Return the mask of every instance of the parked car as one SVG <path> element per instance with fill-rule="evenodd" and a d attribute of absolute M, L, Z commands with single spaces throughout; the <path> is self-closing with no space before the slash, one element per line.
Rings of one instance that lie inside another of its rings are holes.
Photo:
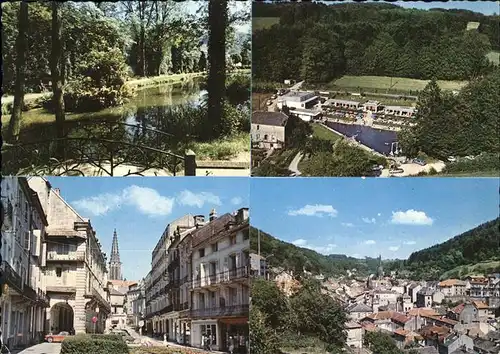
<path fill-rule="evenodd" d="M 136 340 L 127 332 L 129 331 L 118 329 L 114 329 L 109 333 L 121 336 L 123 340 L 127 343 L 132 343 Z"/>
<path fill-rule="evenodd" d="M 420 159 L 417 158 L 413 160 L 413 163 L 423 166 L 427 165 L 426 164 L 426 162 Z"/>
<path fill-rule="evenodd" d="M 449 162 L 455 162 L 458 160 L 453 156 L 449 156 L 448 159 Z"/>
<path fill-rule="evenodd" d="M 390 174 L 396 174 L 403 173 L 404 171 L 404 169 L 400 168 L 393 168 L 395 169 L 390 169 Z"/>
<path fill-rule="evenodd" d="M 59 343 L 63 341 L 66 337 L 70 335 L 69 332 L 62 331 L 57 334 L 49 334 L 45 336 L 45 341 L 49 343 Z"/>

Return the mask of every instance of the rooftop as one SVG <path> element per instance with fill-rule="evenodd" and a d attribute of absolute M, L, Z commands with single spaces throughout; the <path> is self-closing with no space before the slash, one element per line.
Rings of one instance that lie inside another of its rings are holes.
<path fill-rule="evenodd" d="M 292 91 L 290 91 L 290 92 L 282 96 L 279 100 L 280 101 L 285 101 L 300 102 L 309 101 L 317 98 L 317 97 L 314 93 L 310 92 Z"/>
<path fill-rule="evenodd" d="M 440 287 L 444 287 L 461 286 L 465 286 L 466 284 L 465 282 L 457 279 L 446 279 L 448 280 L 441 281 L 439 284 Z"/>
<path fill-rule="evenodd" d="M 275 126 L 285 126 L 288 119 L 288 116 L 281 112 L 266 112 L 256 111 L 258 112 L 253 112 L 252 117 L 252 124 L 266 125 Z"/>

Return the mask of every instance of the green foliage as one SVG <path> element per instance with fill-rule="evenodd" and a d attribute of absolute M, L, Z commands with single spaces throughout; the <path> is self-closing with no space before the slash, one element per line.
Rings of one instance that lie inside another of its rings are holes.
<path fill-rule="evenodd" d="M 388 270 L 405 270 L 413 279 L 438 279 L 445 273 L 459 267 L 488 261 L 496 261 L 500 260 L 500 255 L 498 251 L 500 244 L 500 217 L 494 220 L 481 225 L 449 240 L 443 243 L 412 253 L 407 261 L 401 262 L 393 263 L 384 267 Z M 446 274 L 449 276 L 455 275 L 459 276 L 463 274 L 455 273 L 457 274 Z"/>
<path fill-rule="evenodd" d="M 301 167 L 301 172 L 306 175 L 315 176 L 329 176 L 346 177 L 369 176 L 373 174 L 372 169 L 374 165 L 386 165 L 387 161 L 383 158 L 370 153 L 343 140 L 338 140 L 333 146 L 333 153 L 328 150 L 321 150 L 315 153 L 304 163 L 304 167 Z M 327 143 L 321 143 L 323 148 L 327 148 Z"/>
<path fill-rule="evenodd" d="M 498 47 L 498 15 L 489 16 L 471 12 L 451 10 L 427 11 L 403 8 L 389 4 L 373 4 L 349 3 L 330 6 L 318 3 L 285 4 L 281 3 L 268 4 L 260 3 L 254 6 L 254 21 L 257 25 L 253 34 L 253 65 L 255 78 L 282 82 L 283 79 L 294 78 L 300 73 L 302 79 L 312 82 L 322 82 L 346 75 L 382 75 L 426 79 L 434 77 L 445 80 L 467 80 L 479 77 L 492 70 L 493 64 L 489 64 L 486 54 Z M 479 31 L 465 31 L 468 21 L 480 22 Z M 275 19 L 266 26 L 257 24 L 271 18 Z M 263 16 L 259 19 L 256 14 Z"/>
<path fill-rule="evenodd" d="M 251 89 L 250 76 L 248 75 L 238 74 L 227 77 L 226 82 L 226 96 L 229 102 L 233 105 L 244 103 L 250 100 L 250 87 Z"/>
<path fill-rule="evenodd" d="M 287 303 L 284 294 L 280 291 L 275 282 L 268 281 L 258 278 L 252 280 L 252 306 L 256 306 L 266 314 L 266 324 L 275 328 L 280 327 L 285 324 L 285 317 L 287 310 Z"/>
<path fill-rule="evenodd" d="M 251 345 L 252 353 L 261 354 L 275 354 L 280 353 L 279 346 L 279 341 L 274 331 L 267 324 L 266 315 L 258 308 L 252 306 L 249 319 L 249 328 L 250 334 L 249 338 Z"/>
<path fill-rule="evenodd" d="M 85 354 L 89 353 L 100 354 L 125 354 L 130 353 L 127 344 L 122 340 L 111 339 L 109 336 L 97 336 L 80 335 L 76 336 L 68 337 L 62 342 L 61 354 Z"/>
<path fill-rule="evenodd" d="M 478 156 L 472 160 L 463 159 L 459 161 L 452 163 L 447 164 L 442 172 L 444 174 L 457 174 L 478 171 L 495 171 L 500 172 L 500 156 L 497 154 L 491 154 L 485 153 Z"/>
<path fill-rule="evenodd" d="M 500 112 L 498 106 L 500 99 L 500 69 L 496 69 L 493 73 L 471 82 L 455 96 L 441 91 L 433 79 L 421 93 L 417 107 L 416 126 L 407 129 L 399 134 L 399 139 L 403 149 L 408 156 L 415 156 L 421 150 L 430 156 L 445 159 L 449 156 L 474 156 L 484 153 L 498 154 L 500 150 L 500 141 L 498 137 L 498 126 L 500 126 Z M 490 168 L 498 169 L 498 162 L 490 164 Z M 457 165 L 457 171 L 460 167 L 466 165 Z"/>
<path fill-rule="evenodd" d="M 403 354 L 403 351 L 399 350 L 390 335 L 384 333 L 378 332 L 365 332 L 364 339 L 365 345 L 369 347 L 370 350 L 375 354 Z"/>

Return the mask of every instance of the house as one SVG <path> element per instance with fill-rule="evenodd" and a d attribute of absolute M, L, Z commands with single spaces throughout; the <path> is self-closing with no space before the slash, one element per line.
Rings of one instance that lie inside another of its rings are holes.
<path fill-rule="evenodd" d="M 373 313 L 373 311 L 371 307 L 363 303 L 354 303 L 347 306 L 346 310 L 349 314 L 349 317 L 353 320 L 359 320 Z"/>
<path fill-rule="evenodd" d="M 365 111 L 367 111 L 378 112 L 378 111 L 383 108 L 381 107 L 379 102 L 378 101 L 374 101 L 370 100 L 368 101 L 362 105 Z"/>
<path fill-rule="evenodd" d="M 414 307 L 412 301 L 411 303 L 411 298 L 409 295 L 405 294 L 398 298 L 398 309 L 403 312 L 406 313 L 409 311 Z"/>
<path fill-rule="evenodd" d="M 432 307 L 434 303 L 435 304 L 441 304 L 445 297 L 443 293 L 441 292 L 428 287 L 425 287 L 420 290 L 417 294 L 417 307 Z"/>
<path fill-rule="evenodd" d="M 356 101 L 347 100 L 333 99 L 328 99 L 323 105 L 328 106 L 339 109 L 354 110 L 358 110 L 362 108 L 363 106 L 360 102 Z"/>
<path fill-rule="evenodd" d="M 416 303 L 417 299 L 417 295 L 420 290 L 422 289 L 422 285 L 418 283 L 411 283 L 407 288 L 409 297 L 410 295 L 412 302 L 412 303 Z"/>
<path fill-rule="evenodd" d="M 285 147 L 285 128 L 288 120 L 288 116 L 280 112 L 255 112 L 252 114 L 251 133 L 252 145 L 265 149 L 280 149 Z"/>
<path fill-rule="evenodd" d="M 474 304 L 478 311 L 478 315 L 479 319 L 482 319 L 487 318 L 490 314 L 490 307 L 485 302 L 481 301 L 475 301 L 475 300 L 471 302 Z"/>
<path fill-rule="evenodd" d="M 479 322 L 479 313 L 478 309 L 474 303 L 469 301 L 468 302 L 460 304 L 449 311 L 448 317 L 456 321 L 460 322 L 460 324 L 466 324 L 466 325 Z"/>
<path fill-rule="evenodd" d="M 438 346 L 438 350 L 440 354 L 453 354 L 457 351 L 463 350 L 464 353 L 469 353 L 473 351 L 474 345 L 473 339 L 465 334 L 451 333 L 450 335 L 446 336 L 443 340 Z"/>
<path fill-rule="evenodd" d="M 438 284 L 438 288 L 445 296 L 446 297 L 450 297 L 465 296 L 466 294 L 466 283 L 467 282 L 456 279 L 449 279 L 442 281 Z"/>
<path fill-rule="evenodd" d="M 383 111 L 385 115 L 389 115 L 397 117 L 405 118 L 406 117 L 412 117 L 415 115 L 416 111 L 417 110 L 413 107 L 401 106 L 385 106 L 384 111 Z"/>
<path fill-rule="evenodd" d="M 285 106 L 291 109 L 294 108 L 312 108 L 316 104 L 319 99 L 320 98 L 311 92 L 291 91 L 286 94 L 278 98 L 277 105 L 278 109 L 283 109 Z"/>
<path fill-rule="evenodd" d="M 398 329 L 411 330 L 416 329 L 415 319 L 407 316 L 401 313 L 394 311 L 382 311 L 375 313 L 371 314 L 365 317 L 361 321 L 364 323 L 369 323 L 374 325 L 379 329 L 386 330 L 392 332 Z"/>
<path fill-rule="evenodd" d="M 363 342 L 363 330 L 362 326 L 358 323 L 353 321 L 350 321 L 345 324 L 345 328 L 347 333 L 346 345 L 349 347 L 354 348 L 362 348 Z"/>
<path fill-rule="evenodd" d="M 403 349 L 404 348 L 408 345 L 415 342 L 423 342 L 423 337 L 419 334 L 413 331 L 401 329 L 396 329 L 398 330 L 394 331 L 393 337 L 399 349 Z"/>

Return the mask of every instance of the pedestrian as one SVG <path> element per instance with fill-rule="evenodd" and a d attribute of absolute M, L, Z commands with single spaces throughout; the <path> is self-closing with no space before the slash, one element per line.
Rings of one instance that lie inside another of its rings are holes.
<path fill-rule="evenodd" d="M 229 339 L 229 353 L 232 354 L 233 354 L 234 350 L 234 340 L 232 336 L 230 336 Z"/>

